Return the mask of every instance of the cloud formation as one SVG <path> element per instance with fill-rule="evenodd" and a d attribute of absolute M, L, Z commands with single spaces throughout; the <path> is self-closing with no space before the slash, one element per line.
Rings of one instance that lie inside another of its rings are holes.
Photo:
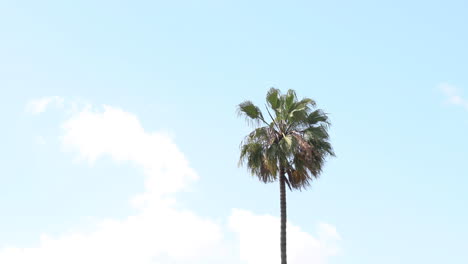
<path fill-rule="evenodd" d="M 26 112 L 36 115 L 42 113 L 46 110 L 48 106 L 53 105 L 57 107 L 62 107 L 63 105 L 64 100 L 62 97 L 58 96 L 51 96 L 47 97 L 44 97 L 36 99 L 34 99 L 28 102 L 26 106 Z"/>
<path fill-rule="evenodd" d="M 234 209 L 229 219 L 229 227 L 237 234 L 239 241 L 240 257 L 242 261 L 247 264 L 267 263 L 280 264 L 280 218 L 269 215 L 256 215 L 249 211 L 238 209 Z M 339 254 L 337 243 L 341 239 L 334 227 L 328 224 L 323 223 L 318 226 L 318 237 L 316 238 L 303 231 L 297 226 L 288 223 L 287 230 L 287 236 L 288 242 L 287 246 L 288 262 L 296 264 L 307 264 L 311 263 L 318 264 L 326 264 L 329 257 Z"/>
<path fill-rule="evenodd" d="M 468 100 L 462 97 L 461 94 L 460 90 L 456 87 L 452 85 L 445 83 L 443 83 L 439 85 L 439 89 L 444 93 L 447 98 L 447 102 L 451 104 L 463 107 L 467 110 L 468 110 Z"/>
<path fill-rule="evenodd" d="M 198 179 L 197 175 L 169 136 L 163 133 L 150 133 L 144 130 L 136 116 L 114 107 L 105 106 L 100 110 L 92 110 L 89 106 L 71 117 L 62 124 L 62 144 L 65 150 L 76 153 L 81 161 L 92 163 L 104 156 L 110 156 L 115 162 L 130 162 L 141 168 L 145 176 L 145 191 L 135 196 L 131 201 L 139 210 L 138 214 L 132 215 L 123 220 L 107 219 L 100 221 L 93 232 L 72 232 L 54 238 L 47 235 L 43 235 L 38 246 L 33 248 L 8 248 L 0 249 L 0 263 L 17 264 L 43 263 L 56 264 L 69 263 L 74 264 L 123 263 L 146 264 L 159 263 L 159 259 L 166 259 L 168 263 L 195 263 L 209 257 L 218 246 L 222 238 L 221 226 L 188 210 L 175 208 L 173 199 L 167 197 L 182 190 L 192 181 Z M 42 112 L 50 101 L 46 100 L 37 100 L 38 104 L 37 112 Z"/>
<path fill-rule="evenodd" d="M 145 182 L 146 192 L 138 197 L 142 202 L 153 197 L 157 198 L 161 195 L 179 192 L 185 188 L 193 181 L 198 179 L 198 175 L 189 165 L 187 160 L 169 136 L 163 132 L 151 133 L 144 130 L 136 116 L 120 109 L 109 106 L 103 106 L 103 111 L 94 111 L 89 106 L 65 122 L 62 126 L 63 131 L 62 144 L 66 150 L 77 152 L 80 160 L 86 160 L 92 164 L 99 158 L 107 155 L 117 162 L 130 162 L 143 170 L 146 177 Z"/>

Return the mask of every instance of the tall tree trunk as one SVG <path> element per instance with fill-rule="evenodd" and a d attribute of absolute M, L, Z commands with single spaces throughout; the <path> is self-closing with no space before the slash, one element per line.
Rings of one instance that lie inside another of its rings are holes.
<path fill-rule="evenodd" d="M 281 264 L 287 264 L 286 245 L 286 224 L 287 220 L 286 207 L 286 195 L 285 180 L 286 182 L 284 168 L 280 168 L 280 197 L 281 219 L 281 231 L 280 235 L 281 257 Z"/>

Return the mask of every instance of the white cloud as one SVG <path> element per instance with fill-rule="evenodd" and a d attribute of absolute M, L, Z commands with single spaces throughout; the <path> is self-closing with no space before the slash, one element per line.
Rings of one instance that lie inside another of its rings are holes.
<path fill-rule="evenodd" d="M 167 195 L 172 195 L 182 190 L 192 181 L 198 177 L 170 137 L 163 133 L 150 133 L 144 130 L 136 116 L 113 107 L 105 106 L 102 111 L 94 111 L 89 108 L 75 114 L 62 125 L 62 144 L 65 149 L 77 153 L 81 160 L 94 162 L 101 157 L 107 155 L 118 162 L 132 162 L 141 168 L 145 176 L 145 191 L 135 196 L 133 201 L 137 206 L 139 212 L 122 220 L 108 219 L 99 221 L 92 232 L 73 232 L 54 237 L 43 235 L 38 246 L 31 248 L 20 248 L 12 247 L 0 249 L 0 263 L 17 264 L 44 263 L 54 264 L 71 263 L 84 263 L 93 264 L 108 263 L 125 264 L 129 263 L 140 264 L 160 263 L 161 259 L 165 259 L 164 263 L 197 263 L 210 256 L 219 246 L 222 236 L 220 225 L 193 212 L 175 207 L 173 196 L 170 200 Z"/>
<path fill-rule="evenodd" d="M 28 102 L 26 106 L 26 111 L 32 114 L 39 114 L 45 111 L 49 105 L 53 104 L 57 107 L 62 107 L 63 105 L 64 100 L 62 97 L 56 96 L 51 96 L 47 97 L 44 97 L 36 99 L 34 99 Z"/>
<path fill-rule="evenodd" d="M 40 240 L 40 246 L 33 248 L 7 248 L 0 251 L 0 263 L 17 264 L 43 263 L 54 264 L 81 264 L 85 263 L 92 264 L 110 263 L 121 264 L 144 264 L 161 263 L 156 261 L 161 258 L 167 258 L 173 263 L 197 263 L 205 257 L 209 256 L 217 245 L 221 237 L 221 232 L 218 226 L 212 222 L 202 218 L 189 211 L 178 210 L 161 204 L 145 210 L 134 216 L 130 216 L 122 221 L 110 219 L 101 221 L 93 232 L 88 233 L 80 232 L 65 234 L 55 238 L 43 235 Z"/>
<path fill-rule="evenodd" d="M 151 197 L 157 197 L 162 194 L 173 193 L 183 190 L 192 181 L 198 179 L 197 174 L 189 165 L 187 160 L 167 134 L 161 133 L 150 133 L 146 132 L 135 115 L 110 106 L 104 106 L 102 111 L 97 111 L 87 108 L 66 121 L 62 126 L 63 132 L 62 143 L 66 150 L 77 151 L 80 159 L 89 161 L 91 164 L 104 155 L 109 155 L 117 162 L 131 162 L 143 169 L 146 177 L 145 183 L 147 191 L 138 197 L 144 200 Z"/>
<path fill-rule="evenodd" d="M 229 224 L 232 230 L 237 233 L 240 245 L 240 258 L 248 264 L 267 263 L 280 263 L 280 222 L 279 218 L 268 215 L 256 215 L 247 211 L 238 209 L 234 209 L 229 220 Z M 297 226 L 288 223 L 287 230 L 287 246 L 288 262 L 298 264 L 307 264 L 311 263 L 318 264 L 326 264 L 329 257 L 337 255 L 339 251 L 336 242 L 341 239 L 335 228 L 328 224 L 319 224 L 318 229 L 318 239 L 303 231 Z"/>
<path fill-rule="evenodd" d="M 42 235 L 37 246 L 28 248 L 14 247 L 0 248 L 0 263 L 17 264 L 43 263 L 54 264 L 68 263 L 73 264 L 99 264 L 104 263 L 131 264 L 236 263 L 254 264 L 263 263 L 279 263 L 279 220 L 275 217 L 266 215 L 260 216 L 244 210 L 234 209 L 228 221 L 230 229 L 236 234 L 238 239 L 227 241 L 223 235 L 225 231 L 221 225 L 192 211 L 175 206 L 177 193 L 187 188 L 198 176 L 171 138 L 166 133 L 146 131 L 136 116 L 115 107 L 105 106 L 97 110 L 89 105 L 78 111 L 73 111 L 71 117 L 62 124 L 61 142 L 64 150 L 77 154 L 78 162 L 87 162 L 91 165 L 107 155 L 117 162 L 128 162 L 141 169 L 144 175 L 145 190 L 130 199 L 137 209 L 137 213 L 121 219 L 105 219 L 98 221 L 92 231 L 77 231 L 66 233 L 53 237 L 46 234 Z M 318 226 L 317 237 L 313 237 L 296 226 L 288 224 L 288 260 L 297 264 L 308 263 L 324 264 L 330 256 L 336 255 L 338 251 L 336 243 L 340 238 L 333 226 L 323 223 Z M 235 249 L 234 243 L 239 244 L 240 258 Z"/>
<path fill-rule="evenodd" d="M 468 111 L 468 100 L 462 97 L 461 94 L 460 90 L 456 87 L 452 85 L 445 83 L 443 83 L 439 85 L 439 89 L 444 93 L 447 98 L 447 102 L 451 104 L 461 106 L 467 109 Z"/>

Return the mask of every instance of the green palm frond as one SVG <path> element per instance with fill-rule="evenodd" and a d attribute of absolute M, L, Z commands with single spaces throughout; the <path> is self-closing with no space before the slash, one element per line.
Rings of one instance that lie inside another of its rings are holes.
<path fill-rule="evenodd" d="M 271 88 L 267 93 L 266 100 L 270 108 L 274 110 L 276 112 L 277 110 L 280 106 L 280 100 L 279 96 L 280 94 L 280 90 L 275 88 Z"/>
<path fill-rule="evenodd" d="M 290 88 L 284 96 L 284 106 L 287 110 L 291 109 L 295 101 L 297 101 L 297 97 L 295 91 L 291 89 Z"/>
<path fill-rule="evenodd" d="M 262 113 L 260 109 L 250 101 L 244 101 L 244 102 L 238 105 L 238 114 L 241 115 L 245 116 L 247 120 L 256 125 L 263 123 L 261 122 L 266 123 Z"/>
<path fill-rule="evenodd" d="M 328 117 L 321 109 L 318 109 L 310 113 L 309 114 L 307 117 L 307 124 L 310 125 L 314 125 L 320 123 L 328 125 L 329 124 Z"/>

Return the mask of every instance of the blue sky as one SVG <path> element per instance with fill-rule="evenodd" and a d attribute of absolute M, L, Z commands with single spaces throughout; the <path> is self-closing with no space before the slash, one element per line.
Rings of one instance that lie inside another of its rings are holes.
<path fill-rule="evenodd" d="M 332 119 L 331 134 L 337 157 L 329 161 L 321 178 L 306 192 L 288 193 L 288 219 L 292 224 L 290 243 L 304 246 L 305 250 L 291 251 L 291 263 L 369 264 L 378 263 L 468 263 L 467 193 L 468 117 L 468 60 L 466 28 L 468 4 L 464 1 L 341 1 L 119 1 L 0 1 L 0 118 L 2 122 L 0 157 L 0 259 L 7 263 L 75 263 L 56 252 L 65 252 L 79 263 L 107 262 L 138 263 L 267 263 L 276 243 L 279 197 L 277 184 L 263 185 L 237 165 L 239 143 L 250 128 L 235 114 L 236 105 L 247 98 L 263 105 L 265 92 L 272 86 L 285 90 L 292 88 L 301 96 L 313 97 Z M 152 226 L 176 226 L 175 222 L 187 228 L 162 231 Z M 161 194 L 161 183 L 176 186 L 170 191 Z M 132 200 L 143 195 L 146 205 L 135 205 Z M 130 243 L 108 243 L 127 239 Z"/>

